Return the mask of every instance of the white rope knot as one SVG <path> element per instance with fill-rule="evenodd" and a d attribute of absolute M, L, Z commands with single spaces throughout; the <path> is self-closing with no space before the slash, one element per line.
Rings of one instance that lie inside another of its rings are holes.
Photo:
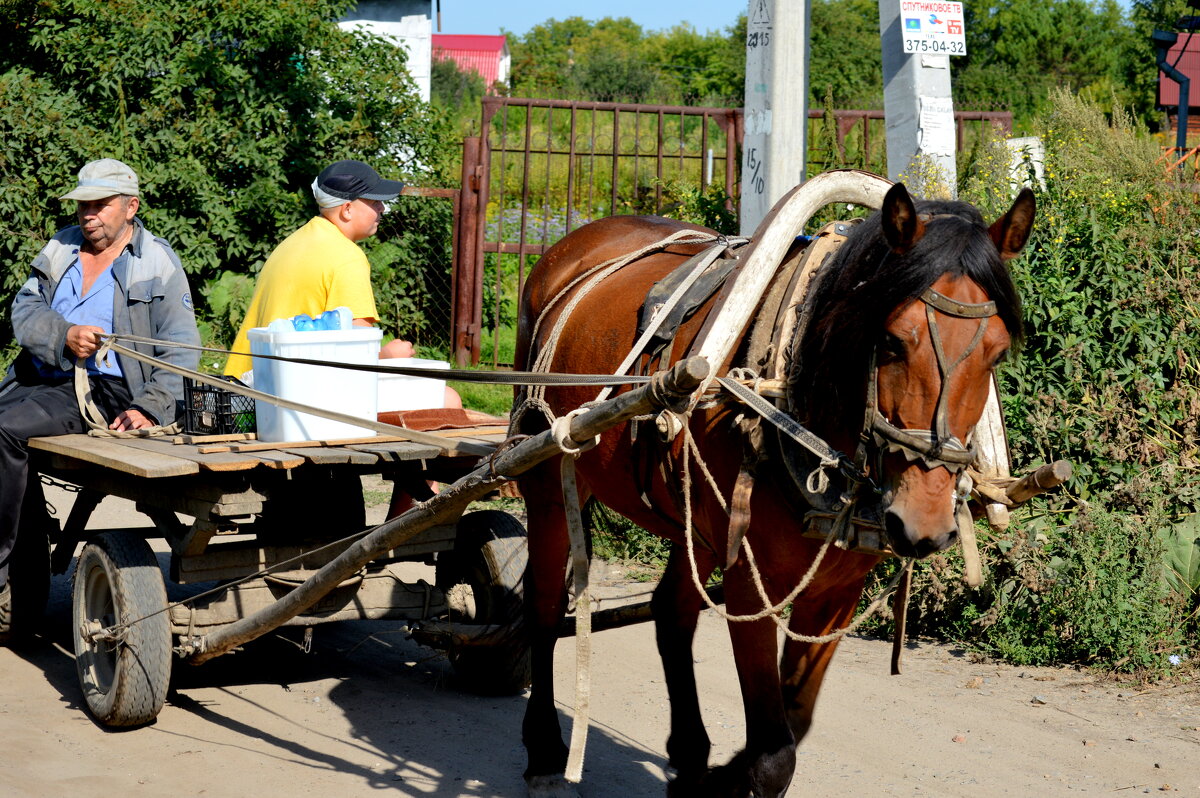
<path fill-rule="evenodd" d="M 806 483 L 806 488 L 811 494 L 818 495 L 822 495 L 828 490 L 829 482 L 828 470 L 838 467 L 839 463 L 837 460 L 829 459 L 823 459 L 817 467 L 808 476 Z"/>
<path fill-rule="evenodd" d="M 956 485 L 955 494 L 955 498 L 956 506 L 964 504 L 970 499 L 971 492 L 974 488 L 974 481 L 965 468 L 959 475 Z"/>
<path fill-rule="evenodd" d="M 599 441 L 598 435 L 579 443 L 573 439 L 570 433 L 571 420 L 576 416 L 586 411 L 586 408 L 580 407 L 554 420 L 551 425 L 552 436 L 563 453 L 573 457 L 577 457 L 584 452 L 594 447 Z"/>
<path fill-rule="evenodd" d="M 106 367 L 111 365 L 108 359 L 114 340 L 113 336 L 106 336 L 102 338 L 102 343 L 94 355 L 96 363 L 103 363 Z"/>

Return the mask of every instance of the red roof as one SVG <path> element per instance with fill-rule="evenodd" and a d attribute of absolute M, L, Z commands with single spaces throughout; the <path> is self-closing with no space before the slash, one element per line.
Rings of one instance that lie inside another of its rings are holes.
<path fill-rule="evenodd" d="M 467 35 L 433 34 L 432 39 L 433 58 L 440 59 L 451 58 L 463 71 L 473 71 L 482 76 L 486 85 L 490 88 L 497 80 L 506 79 L 507 75 L 500 75 L 500 63 L 507 55 L 506 37 L 502 35 Z"/>
<path fill-rule="evenodd" d="M 1193 108 L 1200 107 L 1200 31 L 1193 33 L 1181 32 L 1177 41 L 1168 51 L 1167 62 L 1172 65 L 1190 79 L 1189 94 L 1189 107 Z M 1158 76 L 1158 106 L 1177 108 L 1179 101 L 1179 84 L 1159 71 Z"/>

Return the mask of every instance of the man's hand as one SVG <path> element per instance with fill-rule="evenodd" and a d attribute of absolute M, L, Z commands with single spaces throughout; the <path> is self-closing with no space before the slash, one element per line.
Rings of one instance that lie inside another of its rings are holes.
<path fill-rule="evenodd" d="M 102 344 L 102 337 L 105 333 L 103 329 L 92 325 L 74 325 L 68 329 L 66 337 L 66 345 L 79 359 L 86 359 L 96 352 Z"/>
<path fill-rule="evenodd" d="M 119 414 L 110 424 L 108 428 L 119 431 L 148 428 L 155 426 L 155 422 L 142 412 L 136 408 L 131 408 Z"/>

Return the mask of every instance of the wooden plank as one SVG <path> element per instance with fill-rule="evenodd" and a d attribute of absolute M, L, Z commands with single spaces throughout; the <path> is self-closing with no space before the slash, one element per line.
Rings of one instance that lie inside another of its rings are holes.
<path fill-rule="evenodd" d="M 318 447 L 334 447 L 365 443 L 394 442 L 405 441 L 409 439 L 396 436 L 372 436 L 366 437 L 340 439 L 285 442 L 274 442 L 260 441 L 252 443 L 231 443 L 225 446 L 209 448 L 203 447 L 201 452 L 216 451 L 231 451 L 241 453 L 284 448 L 291 449 Z"/>
<path fill-rule="evenodd" d="M 172 437 L 171 441 L 176 444 L 197 444 L 236 441 L 257 440 L 257 433 L 232 433 L 228 434 L 198 435 L 187 434 Z"/>
<path fill-rule="evenodd" d="M 485 426 L 481 427 L 460 428 L 437 430 L 432 433 L 442 437 L 452 438 L 459 437 L 477 437 L 485 435 L 507 435 L 508 426 Z"/>
<path fill-rule="evenodd" d="M 301 466 L 306 462 L 306 458 L 298 453 L 289 453 L 277 450 L 252 452 L 248 455 L 257 459 L 266 466 L 277 469 L 291 469 Z"/>
<path fill-rule="evenodd" d="M 198 446 L 172 443 L 166 439 L 136 438 L 128 439 L 115 439 L 121 445 L 180 458 L 198 463 L 202 469 L 210 471 L 238 471 L 256 468 L 262 462 L 254 457 L 225 452 L 208 454 L 200 452 Z"/>
<path fill-rule="evenodd" d="M 107 467 L 139 477 L 157 478 L 180 476 L 198 473 L 200 468 L 196 462 L 166 454 L 145 451 L 132 447 L 123 446 L 110 439 L 89 436 L 82 434 L 32 438 L 29 442 L 30 448 L 36 449 Z"/>
<path fill-rule="evenodd" d="M 347 448 L 357 451 L 375 454 L 381 462 L 403 462 L 437 457 L 444 453 L 439 449 L 431 445 L 418 444 L 406 441 L 388 444 L 371 444 L 355 445 Z"/>
<path fill-rule="evenodd" d="M 378 462 L 379 457 L 373 453 L 357 451 L 346 447 L 329 448 L 325 447 L 315 447 L 293 451 L 289 448 L 280 448 L 280 451 L 302 455 L 310 462 L 317 465 L 336 465 L 347 464 L 363 466 L 369 466 Z"/>

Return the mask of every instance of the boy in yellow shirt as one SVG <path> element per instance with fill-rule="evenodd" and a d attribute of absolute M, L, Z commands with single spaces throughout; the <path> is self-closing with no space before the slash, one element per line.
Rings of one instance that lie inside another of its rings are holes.
<path fill-rule="evenodd" d="M 398 181 L 383 179 L 371 166 L 356 160 L 341 160 L 329 166 L 313 181 L 312 190 L 321 212 L 274 249 L 259 275 L 252 300 L 232 348 L 235 353 L 249 352 L 248 330 L 267 326 L 272 320 L 305 314 L 314 318 L 341 305 L 350 308 L 355 326 L 374 326 L 378 318 L 370 280 L 370 263 L 357 243 L 375 234 L 386 202 L 396 198 L 404 186 Z M 225 375 L 241 377 L 253 367 L 249 354 L 232 354 L 225 365 Z M 384 346 L 380 358 L 413 357 L 414 351 L 410 342 L 395 340 Z"/>

